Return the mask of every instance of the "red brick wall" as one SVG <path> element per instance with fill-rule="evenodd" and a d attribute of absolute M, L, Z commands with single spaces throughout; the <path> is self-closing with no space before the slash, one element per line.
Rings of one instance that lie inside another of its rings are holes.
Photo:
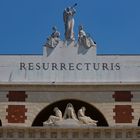
<path fill-rule="evenodd" d="M 8 109 L 7 107 L 6 111 L 8 114 L 6 117 L 6 118 L 8 121 L 8 123 L 25 123 L 26 118 L 27 120 L 27 116 L 25 116 L 26 111 L 27 113 L 27 108 L 26 110 L 25 105 L 8 105 Z"/>
<path fill-rule="evenodd" d="M 132 96 L 131 91 L 115 91 L 114 96 L 113 94 L 113 98 L 115 98 L 115 101 L 131 101 L 131 98 L 133 98 L 133 94 Z"/>
<path fill-rule="evenodd" d="M 134 118 L 132 115 L 133 110 L 131 106 L 132 105 L 115 105 L 115 109 L 113 109 L 113 112 L 115 112 L 115 114 L 114 118 L 116 123 L 132 123 L 132 121 Z"/>
<path fill-rule="evenodd" d="M 27 99 L 27 93 L 26 95 L 25 91 L 9 91 L 9 93 L 7 95 L 8 100 L 11 101 L 17 101 L 15 102 L 25 101 L 26 97 Z"/>

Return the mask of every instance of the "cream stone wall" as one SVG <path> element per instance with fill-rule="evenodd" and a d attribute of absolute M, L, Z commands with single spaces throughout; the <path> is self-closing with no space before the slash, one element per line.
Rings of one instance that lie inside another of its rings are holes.
<path fill-rule="evenodd" d="M 82 83 L 80 82 L 86 83 L 90 82 L 95 83 L 112 82 L 110 83 L 140 82 L 140 74 L 139 76 L 140 70 L 139 68 L 140 64 L 140 55 L 96 55 L 96 48 L 92 47 L 86 50 L 86 52 L 78 52 L 78 47 L 71 45 L 67 47 L 61 42 L 57 47 L 53 49 L 49 56 L 43 55 L 0 55 L 0 82 L 12 83 L 17 82 L 25 83 L 36 82 L 40 82 L 49 84 L 58 83 Z"/>

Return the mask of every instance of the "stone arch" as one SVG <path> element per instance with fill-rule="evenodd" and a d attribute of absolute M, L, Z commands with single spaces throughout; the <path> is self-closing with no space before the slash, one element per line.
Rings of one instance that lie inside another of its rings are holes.
<path fill-rule="evenodd" d="M 49 105 L 39 112 L 39 113 L 34 120 L 32 124 L 32 126 L 43 126 L 43 122 L 47 120 L 48 119 L 50 115 L 54 115 L 54 112 L 53 111 L 54 107 L 58 107 L 62 112 L 64 114 L 65 109 L 68 103 L 72 103 L 74 107 L 76 113 L 77 113 L 79 109 L 83 106 L 87 107 L 86 108 L 86 115 L 91 117 L 92 119 L 97 120 L 98 120 L 98 122 L 97 126 L 108 126 L 108 124 L 104 116 L 97 108 L 90 104 L 84 101 L 73 99 L 67 99 L 65 100 L 57 101 Z"/>

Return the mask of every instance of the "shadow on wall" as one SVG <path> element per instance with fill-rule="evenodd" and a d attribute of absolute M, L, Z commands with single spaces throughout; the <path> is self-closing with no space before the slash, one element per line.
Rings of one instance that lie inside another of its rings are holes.
<path fill-rule="evenodd" d="M 140 125 L 140 120 L 139 118 L 138 125 L 139 127 Z"/>
<path fill-rule="evenodd" d="M 2 123 L 0 119 L 0 128 L 2 125 Z"/>
<path fill-rule="evenodd" d="M 49 105 L 46 107 L 38 114 L 33 122 L 32 126 L 43 126 L 43 122 L 44 122 L 48 119 L 50 115 L 55 115 L 53 111 L 54 108 L 57 107 L 61 110 L 64 115 L 64 113 L 65 109 L 68 103 L 72 103 L 72 104 L 74 107 L 76 114 L 76 116 L 78 111 L 83 105 L 86 109 L 86 113 L 85 111 L 86 116 L 90 116 L 92 119 L 97 120 L 98 120 L 97 126 L 108 126 L 108 124 L 105 118 L 101 112 L 93 106 L 92 105 L 87 103 L 83 101 L 71 99 L 67 100 L 64 100 L 58 101 Z"/>

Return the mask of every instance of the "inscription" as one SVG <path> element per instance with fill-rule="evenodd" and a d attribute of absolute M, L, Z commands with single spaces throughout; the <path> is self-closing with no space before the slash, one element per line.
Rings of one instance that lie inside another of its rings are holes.
<path fill-rule="evenodd" d="M 55 71 L 53 70 L 62 71 L 72 71 L 76 70 L 81 71 L 81 70 L 94 71 L 102 70 L 105 71 L 117 71 L 121 69 L 119 68 L 121 68 L 119 63 L 35 63 L 31 62 L 29 63 L 20 62 L 19 67 L 20 70 L 28 70 L 30 71 L 35 70 L 39 71 L 37 70 L 46 70 L 44 71 L 50 70 Z"/>

